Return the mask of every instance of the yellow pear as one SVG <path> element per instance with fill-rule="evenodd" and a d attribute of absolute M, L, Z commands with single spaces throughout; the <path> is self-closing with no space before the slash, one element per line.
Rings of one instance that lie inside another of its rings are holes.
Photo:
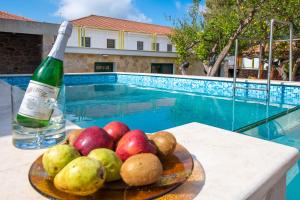
<path fill-rule="evenodd" d="M 74 159 L 80 156 L 79 152 L 73 147 L 69 145 L 65 144 L 61 144 L 63 145 L 57 145 L 50 148 L 43 154 L 42 160 L 43 166 L 48 175 L 53 177 L 70 162 Z"/>
<path fill-rule="evenodd" d="M 106 176 L 105 168 L 103 166 L 98 160 L 83 156 L 78 158 L 77 158 L 72 161 L 67 165 L 55 176 L 54 180 L 54 184 L 57 189 L 64 192 L 76 195 L 84 196 L 89 195 L 95 192 L 103 186 Z"/>

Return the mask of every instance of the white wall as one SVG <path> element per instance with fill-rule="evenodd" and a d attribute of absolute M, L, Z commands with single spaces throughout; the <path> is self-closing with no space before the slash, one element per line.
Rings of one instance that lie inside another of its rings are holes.
<path fill-rule="evenodd" d="M 144 51 L 151 51 L 152 35 L 148 34 L 129 33 L 128 33 L 129 32 L 125 33 L 125 39 L 124 49 L 133 50 L 137 50 L 137 41 L 142 41 L 144 46 Z"/>
<path fill-rule="evenodd" d="M 113 39 L 117 40 L 115 42 L 116 48 L 118 48 L 118 31 L 110 31 L 106 30 L 94 29 L 86 28 L 85 31 L 85 36 L 91 38 L 91 48 L 106 48 L 107 46 L 107 39 Z M 75 26 L 73 29 L 71 37 L 69 39 L 67 46 L 72 47 L 77 47 L 78 45 L 78 30 Z"/>
<path fill-rule="evenodd" d="M 103 30 L 97 29 L 85 28 L 85 36 L 91 38 L 91 48 L 107 48 L 107 39 L 115 39 L 115 46 L 117 50 L 119 47 L 119 31 L 115 31 Z M 127 50 L 137 50 L 137 41 L 143 41 L 144 45 L 144 51 L 151 51 L 152 49 L 152 42 L 153 38 L 151 34 L 135 33 L 125 32 L 124 35 L 124 49 Z M 69 39 L 67 46 L 72 47 L 78 47 L 78 28 L 74 26 L 73 31 L 71 36 Z M 160 51 L 167 51 L 167 44 L 171 43 L 168 37 L 166 36 L 157 36 L 157 43 L 160 43 Z M 175 51 L 175 46 L 173 45 L 172 49 L 174 53 Z"/>
<path fill-rule="evenodd" d="M 159 51 L 167 51 L 167 44 L 170 44 L 170 42 L 167 36 L 157 36 L 157 43 L 159 43 Z"/>
<path fill-rule="evenodd" d="M 72 47 L 78 47 L 78 32 L 77 28 L 73 28 L 72 33 L 69 39 L 68 40 L 67 46 Z"/>
<path fill-rule="evenodd" d="M 255 58 L 251 59 L 247 58 L 244 57 L 242 60 L 242 67 L 245 68 L 249 68 L 258 69 L 259 67 L 259 58 Z M 264 69 L 267 69 L 268 64 L 266 62 L 264 65 Z"/>
<path fill-rule="evenodd" d="M 151 51 L 152 49 L 152 45 L 153 39 L 151 34 L 133 33 L 125 33 L 125 45 L 124 49 L 133 50 L 137 50 L 137 41 L 143 41 L 144 45 L 144 51 Z M 168 37 L 166 36 L 157 36 L 157 41 L 155 42 L 159 43 L 160 49 L 160 51 L 167 51 L 167 44 L 169 44 L 171 43 Z M 172 50 L 174 51 L 175 49 L 174 44 Z"/>
<path fill-rule="evenodd" d="M 118 48 L 118 32 L 116 31 L 111 31 L 99 30 L 93 29 L 87 30 L 86 28 L 86 37 L 90 37 L 91 39 L 91 47 L 94 48 L 107 48 L 107 39 L 115 39 L 115 47 Z"/>

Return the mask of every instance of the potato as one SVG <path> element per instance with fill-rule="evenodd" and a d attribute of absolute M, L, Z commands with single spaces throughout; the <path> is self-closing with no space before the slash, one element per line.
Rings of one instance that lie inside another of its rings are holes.
<path fill-rule="evenodd" d="M 156 182 L 160 179 L 163 169 L 162 165 L 158 157 L 153 154 L 149 153 L 142 153 L 129 157 L 123 164 L 120 172 L 122 178 L 124 182 L 130 186 L 142 186 L 151 184 Z"/>
<path fill-rule="evenodd" d="M 172 154 L 175 149 L 177 142 L 176 143 L 176 138 L 170 133 L 165 131 L 161 131 L 154 134 L 150 137 L 150 140 L 154 143 L 157 148 L 158 154 L 158 156 L 162 159 L 166 158 L 168 155 Z"/>

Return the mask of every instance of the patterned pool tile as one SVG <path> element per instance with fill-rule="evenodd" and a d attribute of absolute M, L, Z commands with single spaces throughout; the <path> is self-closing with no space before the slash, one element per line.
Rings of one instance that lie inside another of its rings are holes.
<path fill-rule="evenodd" d="M 210 80 L 196 79 L 190 78 L 150 76 L 144 75 L 140 75 L 118 74 L 117 79 L 117 83 L 131 84 L 156 88 L 163 89 L 198 93 L 207 95 L 228 97 L 232 97 L 233 93 L 233 83 L 230 81 Z M 270 92 L 270 100 L 274 103 L 296 104 L 300 104 L 300 87 L 296 86 L 276 85 L 271 85 Z M 253 90 L 254 89 L 265 89 L 267 88 L 266 84 L 249 82 L 245 82 L 239 82 L 235 85 L 238 87 L 244 88 L 246 89 L 236 89 L 236 96 L 245 98 L 265 100 L 267 97 L 267 91 Z"/>
<path fill-rule="evenodd" d="M 227 81 L 204 79 L 187 78 L 162 76 L 153 76 L 134 74 L 123 74 L 113 73 L 111 74 L 69 74 L 64 76 L 65 85 L 93 84 L 114 83 L 130 84 L 139 86 L 156 88 L 169 90 L 195 93 L 215 96 L 228 97 L 233 97 L 233 85 L 232 81 Z M 271 85 L 270 92 L 270 100 L 274 103 L 281 103 L 295 105 L 300 105 L 300 86 L 285 85 L 281 84 L 282 85 Z M 236 96 L 239 97 L 264 100 L 267 96 L 266 91 L 252 90 L 255 89 L 266 89 L 266 84 L 249 82 L 237 82 L 236 86 L 247 89 L 236 89 Z M 13 85 L 27 85 L 31 77 L 32 76 L 0 76 L 1 79 Z"/>

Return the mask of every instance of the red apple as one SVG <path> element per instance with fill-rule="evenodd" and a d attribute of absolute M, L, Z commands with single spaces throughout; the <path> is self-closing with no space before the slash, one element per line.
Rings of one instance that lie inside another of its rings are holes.
<path fill-rule="evenodd" d="M 145 133 L 143 131 L 139 130 L 134 130 L 127 132 L 119 141 L 116 149 L 116 153 L 122 161 L 124 161 L 130 157 L 136 154 L 143 153 L 154 153 L 155 155 L 156 151 L 155 146 L 149 142 L 147 137 Z"/>
<path fill-rule="evenodd" d="M 106 131 L 96 126 L 92 126 L 92 127 L 87 128 L 82 132 L 80 134 L 76 140 L 75 141 L 73 146 L 84 156 L 88 155 L 91 150 L 98 148 L 104 148 L 113 149 L 114 144 L 113 140 L 106 132 Z"/>
<path fill-rule="evenodd" d="M 120 140 L 122 136 L 130 130 L 127 125 L 121 122 L 115 121 L 108 123 L 103 129 L 112 137 L 115 143 L 116 143 Z"/>

